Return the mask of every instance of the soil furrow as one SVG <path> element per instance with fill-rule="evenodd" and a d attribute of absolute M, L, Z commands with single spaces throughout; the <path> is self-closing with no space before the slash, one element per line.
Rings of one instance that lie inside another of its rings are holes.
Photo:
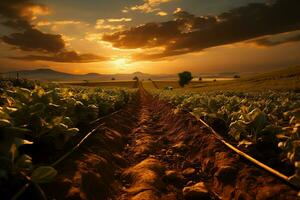
<path fill-rule="evenodd" d="M 189 200 L 198 199 L 246 199 L 297 199 L 297 191 L 266 172 L 253 166 L 229 150 L 213 136 L 207 128 L 187 113 L 175 113 L 173 108 L 164 102 L 154 99 L 141 88 L 138 97 L 129 105 L 116 115 L 103 120 L 105 127 L 100 130 L 89 139 L 80 150 L 58 166 L 59 174 L 55 182 L 43 187 L 50 198 L 61 199 L 79 199 L 152 200 L 159 199 L 166 200 L 185 199 Z"/>

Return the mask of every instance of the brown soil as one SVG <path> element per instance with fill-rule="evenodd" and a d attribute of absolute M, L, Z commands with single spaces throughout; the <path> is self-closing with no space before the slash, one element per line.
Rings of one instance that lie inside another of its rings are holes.
<path fill-rule="evenodd" d="M 183 187 L 192 186 L 200 182 L 202 199 L 226 199 L 249 200 L 256 199 L 260 200 L 267 199 L 297 199 L 297 191 L 266 172 L 252 165 L 229 150 L 213 136 L 207 128 L 190 115 L 186 113 L 174 113 L 174 109 L 166 103 L 154 99 L 141 88 L 138 97 L 120 112 L 104 120 L 105 126 L 97 131 L 80 149 L 69 157 L 57 167 L 59 174 L 54 182 L 43 187 L 49 199 L 98 199 L 125 200 L 129 199 L 136 200 L 153 200 L 160 199 L 164 200 L 201 199 L 191 195 L 187 196 L 183 195 Z"/>

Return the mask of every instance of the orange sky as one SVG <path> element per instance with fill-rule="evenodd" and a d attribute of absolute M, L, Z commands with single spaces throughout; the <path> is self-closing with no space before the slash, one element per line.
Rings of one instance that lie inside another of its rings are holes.
<path fill-rule="evenodd" d="M 295 0 L 278 0 L 273 4 L 266 4 L 263 0 L 250 1 L 244 0 L 234 4 L 229 0 L 223 2 L 202 0 L 156 0 L 112 1 L 110 5 L 91 0 L 82 2 L 78 1 L 51 1 L 41 0 L 37 3 L 30 0 L 25 0 L 21 3 L 5 2 L 0 3 L 0 13 L 2 17 L 0 51 L 0 71 L 8 71 L 49 67 L 56 70 L 73 73 L 87 73 L 91 72 L 104 73 L 131 73 L 137 71 L 148 73 L 175 73 L 185 70 L 207 73 L 228 72 L 256 72 L 270 70 L 281 67 L 300 64 L 299 52 L 300 48 L 300 29 L 299 24 L 300 14 L 296 12 L 299 1 Z M 283 15 L 288 11 L 295 14 L 281 19 L 277 17 Z M 254 17 L 262 19 L 253 24 Z M 265 10 L 269 10 L 268 15 Z"/>

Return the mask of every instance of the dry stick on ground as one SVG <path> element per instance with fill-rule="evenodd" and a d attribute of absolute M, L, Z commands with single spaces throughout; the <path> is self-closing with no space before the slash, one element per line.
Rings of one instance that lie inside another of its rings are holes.
<path fill-rule="evenodd" d="M 211 131 L 216 137 L 219 140 L 225 145 L 232 150 L 238 154 L 251 162 L 267 171 L 283 180 L 289 184 L 297 188 L 298 189 L 300 189 L 299 185 L 296 185 L 292 183 L 289 181 L 289 177 L 281 173 L 266 165 L 240 150 L 235 147 L 224 140 L 222 136 L 215 131 L 214 129 L 201 119 L 193 113 L 191 111 L 190 114 L 196 118 L 199 121 L 211 130 Z"/>

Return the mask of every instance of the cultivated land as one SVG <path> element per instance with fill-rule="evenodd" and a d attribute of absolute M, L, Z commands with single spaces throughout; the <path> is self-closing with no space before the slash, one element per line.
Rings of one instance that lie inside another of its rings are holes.
<path fill-rule="evenodd" d="M 171 86 L 175 89 L 179 89 L 192 91 L 197 92 L 225 91 L 248 92 L 248 91 L 255 92 L 261 92 L 269 90 L 282 91 L 300 91 L 300 66 L 298 66 L 267 73 L 259 75 L 223 81 L 215 81 L 217 82 L 209 81 L 193 81 L 182 89 L 179 85 L 177 81 L 153 81 L 154 85 L 151 84 L 151 81 L 146 81 L 145 87 L 149 88 L 156 88 L 156 85 L 159 89 L 163 89 L 168 86 Z"/>
<path fill-rule="evenodd" d="M 137 98 L 120 112 L 102 121 L 105 125 L 100 129 L 81 147 L 80 151 L 68 158 L 57 167 L 61 170 L 54 182 L 44 186 L 46 193 L 49 197 L 58 199 L 62 197 L 69 199 L 116 199 L 120 200 L 135 199 L 153 200 L 158 199 L 172 200 L 181 199 L 297 199 L 297 191 L 263 170 L 253 166 L 229 150 L 216 139 L 205 126 L 186 113 L 174 113 L 172 106 L 152 98 L 144 89 L 140 88 Z"/>
<path fill-rule="evenodd" d="M 76 82 L 60 82 L 60 84 L 68 85 L 72 86 L 76 86 L 93 87 L 120 87 L 133 88 L 137 88 L 137 86 L 136 81 L 90 81 L 86 82 L 82 81 L 78 81 Z"/>
<path fill-rule="evenodd" d="M 80 83 L 76 82 L 62 84 L 60 89 L 46 86 L 37 89 L 27 90 L 16 88 L 15 94 L 11 88 L 1 90 L 1 117 L 8 117 L 1 121 L 0 128 L 21 125 L 41 135 L 48 131 L 48 127 L 43 127 L 46 122 L 54 126 L 56 131 L 64 130 L 59 135 L 55 134 L 42 139 L 44 143 L 34 145 L 38 138 L 35 138 L 33 145 L 22 149 L 23 152 L 29 152 L 35 168 L 41 165 L 50 165 L 55 167 L 57 174 L 51 181 L 38 183 L 49 199 L 69 199 L 158 200 L 239 199 L 249 200 L 254 199 L 299 199 L 297 188 L 248 161 L 225 146 L 212 132 L 209 128 L 190 114 L 188 109 L 190 102 L 179 102 L 179 106 L 170 104 L 169 94 L 179 95 L 185 93 L 201 94 L 205 92 L 250 92 L 259 95 L 264 91 L 271 90 L 284 92 L 289 91 L 296 96 L 292 101 L 298 102 L 300 68 L 296 67 L 253 77 L 247 77 L 230 81 L 202 82 L 192 82 L 184 88 L 179 88 L 178 83 L 174 81 L 117 81 Z M 270 143 L 263 143 L 257 142 L 252 144 L 246 143 L 254 149 L 240 148 L 288 176 L 292 176 L 295 172 L 294 163 L 287 160 L 284 153 L 279 154 L 276 142 L 276 151 L 269 147 Z M 32 185 L 21 194 L 22 199 L 43 199 L 38 189 Z M 91 135 L 74 151 L 55 165 L 51 165 L 55 160 L 65 154 L 85 136 L 89 130 L 93 130 Z M 24 126 L 29 117 L 20 119 L 13 114 L 14 106 L 31 116 L 36 126 Z M 2 182 L 0 193 L 15 193 L 21 189 L 21 184 L 14 185 L 8 181 L 10 185 Z M 240 141 L 234 141 L 221 126 L 217 126 L 219 132 L 223 134 L 225 139 L 237 147 Z M 291 122 L 289 129 L 298 130 L 296 114 Z M 156 93 L 167 92 L 166 99 L 159 99 Z M 71 127 L 73 132 L 75 127 L 79 127 L 76 134 L 65 135 Z M 263 116 L 259 114 L 254 117 L 254 122 L 260 122 Z M 35 106 L 38 102 L 38 107 L 46 110 L 41 113 L 36 111 Z M 163 89 L 168 86 L 172 86 L 175 90 L 169 92 Z M 3 100 L 9 96 L 14 97 L 16 102 Z M 26 101 L 28 108 L 23 105 L 24 109 L 17 100 Z M 298 155 L 295 149 L 291 150 L 294 155 L 293 162 Z M 61 143 L 61 139 L 70 139 L 65 145 Z M 57 119 L 56 115 L 64 113 L 63 118 Z M 282 159 L 286 160 L 279 165 L 273 166 Z M 55 149 L 51 142 L 62 148 Z M 294 110 L 282 110 L 293 114 Z M 243 94 L 238 101 L 247 97 Z M 113 89 L 117 87 L 125 87 L 125 89 Z M 280 110 L 287 107 L 279 105 Z M 48 112 L 52 116 L 43 116 Z M 214 121 L 217 125 L 220 125 L 220 121 Z M 214 100 L 207 105 L 215 104 Z M 30 174 L 27 170 L 21 172 Z M 171 97 L 178 103 L 178 99 Z M 288 102 L 284 104 L 291 104 L 295 102 Z M 23 185 L 27 181 L 22 180 Z M 10 184 L 14 186 L 12 191 Z M 230 102 L 235 105 L 236 101 Z"/>

